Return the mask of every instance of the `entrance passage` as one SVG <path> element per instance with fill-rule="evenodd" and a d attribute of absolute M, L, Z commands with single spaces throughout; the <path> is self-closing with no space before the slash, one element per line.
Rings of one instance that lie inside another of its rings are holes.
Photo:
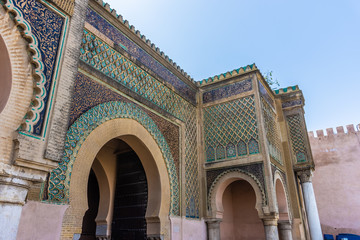
<path fill-rule="evenodd" d="M 98 213 L 99 201 L 100 198 L 99 193 L 99 187 L 97 179 L 95 174 L 93 170 L 91 170 L 89 176 L 87 192 L 88 200 L 88 209 L 85 213 L 84 217 L 83 218 L 82 231 L 81 236 L 79 240 L 96 240 L 96 224 L 95 219 Z"/>
<path fill-rule="evenodd" d="M 232 183 L 224 190 L 222 203 L 224 211 L 222 221 L 220 225 L 220 234 L 222 240 L 261 240 L 265 239 L 264 227 L 262 222 L 255 207 L 256 203 L 256 197 L 255 192 L 250 184 L 247 181 L 239 180 Z"/>
<path fill-rule="evenodd" d="M 114 240 L 131 239 L 142 240 L 146 240 L 146 221 L 145 217 L 147 205 L 148 191 L 148 187 L 145 172 L 140 160 L 134 151 L 124 153 L 117 156 L 117 168 L 116 187 L 115 192 L 111 239 Z"/>

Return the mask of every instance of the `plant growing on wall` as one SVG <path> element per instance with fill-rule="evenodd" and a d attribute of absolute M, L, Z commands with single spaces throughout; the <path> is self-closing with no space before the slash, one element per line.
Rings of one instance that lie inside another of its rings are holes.
<path fill-rule="evenodd" d="M 273 71 L 268 71 L 264 74 L 263 75 L 265 80 L 268 84 L 273 90 L 278 89 L 276 88 L 280 87 L 280 85 L 278 81 L 278 80 L 273 77 Z"/>

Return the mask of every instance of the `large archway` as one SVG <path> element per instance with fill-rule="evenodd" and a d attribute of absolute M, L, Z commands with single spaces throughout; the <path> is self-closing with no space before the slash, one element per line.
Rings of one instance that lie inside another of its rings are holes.
<path fill-rule="evenodd" d="M 148 202 L 146 211 L 147 235 L 167 235 L 169 231 L 168 217 L 171 211 L 178 206 L 177 192 L 173 192 L 177 186 L 177 176 L 172 167 L 174 163 L 165 140 L 160 132 L 150 118 L 139 108 L 133 104 L 118 102 L 110 102 L 96 106 L 84 114 L 72 125 L 68 132 L 67 140 L 65 144 L 65 155 L 63 161 L 59 163 L 59 167 L 52 172 L 49 183 L 49 201 L 55 202 L 70 203 L 63 221 L 62 238 L 72 238 L 74 234 L 81 234 L 82 217 L 87 209 L 87 186 L 90 169 L 99 157 L 98 154 L 105 144 L 114 139 L 119 139 L 129 145 L 139 158 L 144 169 L 148 184 Z M 89 125 L 84 127 L 85 123 Z"/>
<path fill-rule="evenodd" d="M 82 229 L 80 240 L 93 240 L 97 238 L 106 239 L 111 235 L 111 239 L 146 239 L 147 233 L 146 212 L 148 205 L 148 187 L 146 174 L 140 159 L 133 149 L 124 141 L 119 138 L 115 138 L 106 143 L 99 151 L 92 165 L 88 181 L 87 196 L 88 208 L 85 213 L 83 218 Z"/>
<path fill-rule="evenodd" d="M 148 201 L 146 213 L 147 231 L 147 235 L 156 235 L 165 232 L 165 223 L 169 214 L 170 202 L 170 184 L 165 163 L 159 148 L 150 134 L 144 127 L 134 120 L 128 119 L 115 119 L 104 123 L 94 130 L 88 137 L 83 144 L 74 163 L 71 177 L 69 199 L 70 197 L 70 207 L 65 216 L 64 223 L 70 217 L 80 219 L 73 222 L 74 232 L 80 233 L 82 218 L 87 209 L 87 181 L 92 164 L 98 154 L 103 146 L 112 139 L 119 138 L 128 144 L 137 154 L 144 168 L 148 183 Z M 76 213 L 76 216 L 70 216 Z"/>

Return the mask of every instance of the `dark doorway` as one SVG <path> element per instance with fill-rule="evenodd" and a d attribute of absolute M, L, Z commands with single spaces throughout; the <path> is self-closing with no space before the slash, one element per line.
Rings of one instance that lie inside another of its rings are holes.
<path fill-rule="evenodd" d="M 111 239 L 114 240 L 132 239 L 141 240 L 146 240 L 146 221 L 145 217 L 147 204 L 148 193 L 148 189 L 146 175 L 140 160 L 134 151 L 133 151 L 117 155 L 117 169 L 116 186 L 114 202 L 114 207 L 112 227 L 112 234 Z"/>
<path fill-rule="evenodd" d="M 98 212 L 100 195 L 99 194 L 99 187 L 97 179 L 95 174 L 93 170 L 91 169 L 88 182 L 87 196 L 88 198 L 88 209 L 85 213 L 84 217 L 83 218 L 82 231 L 81 236 L 79 240 L 96 240 L 96 224 L 95 220 L 97 216 Z"/>

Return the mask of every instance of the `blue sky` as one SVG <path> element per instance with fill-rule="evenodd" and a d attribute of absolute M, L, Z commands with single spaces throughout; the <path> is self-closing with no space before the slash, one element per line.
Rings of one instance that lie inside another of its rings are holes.
<path fill-rule="evenodd" d="M 360 123 L 360 1 L 356 0 L 332 1 L 316 1 L 254 0 L 250 1 L 234 0 L 217 1 L 213 0 L 133 0 L 129 1 L 119 0 L 108 0 L 109 5 L 126 19 L 196 80 L 199 80 L 249 64 L 255 63 L 262 72 L 272 71 L 282 88 L 298 84 L 305 97 L 305 113 L 308 131 L 343 125 Z"/>

